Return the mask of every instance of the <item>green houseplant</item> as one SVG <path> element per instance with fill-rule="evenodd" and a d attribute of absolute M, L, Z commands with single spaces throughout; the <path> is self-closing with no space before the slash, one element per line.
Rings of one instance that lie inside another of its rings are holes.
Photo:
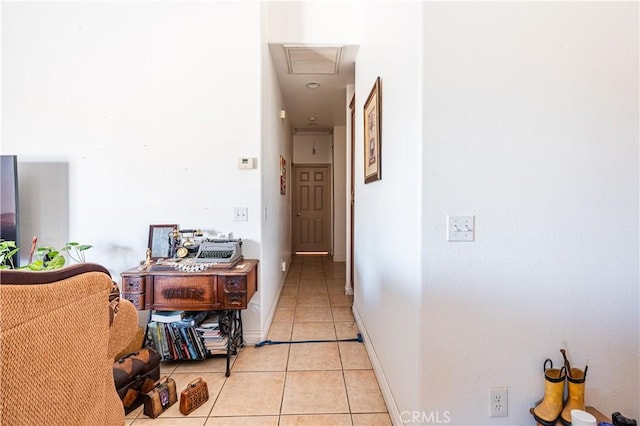
<path fill-rule="evenodd" d="M 15 241 L 10 241 L 0 240 L 0 269 L 14 269 L 13 260 L 13 256 L 20 250 L 16 245 Z"/>
<path fill-rule="evenodd" d="M 70 258 L 78 263 L 85 263 L 85 256 L 84 252 L 93 247 L 90 245 L 82 244 L 75 242 L 68 242 L 62 249 L 58 250 L 53 247 L 48 246 L 44 247 L 39 247 L 35 250 L 34 259 L 30 259 L 30 263 L 17 269 L 28 269 L 34 271 L 52 270 L 61 268 L 65 265 L 66 261 L 65 257 L 60 252 L 67 252 Z M 12 256 L 20 250 L 14 241 L 10 241 L 0 240 L 0 269 L 14 269 L 15 265 L 13 263 Z"/>

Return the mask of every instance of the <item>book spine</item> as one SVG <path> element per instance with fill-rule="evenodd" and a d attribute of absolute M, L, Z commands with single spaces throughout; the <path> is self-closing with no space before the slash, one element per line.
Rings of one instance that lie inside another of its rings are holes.
<path fill-rule="evenodd" d="M 159 324 L 154 322 L 154 326 L 156 337 L 156 350 L 162 359 L 165 360 L 171 359 L 168 355 L 165 350 L 165 345 L 163 341 L 164 339 L 164 331 Z"/>
<path fill-rule="evenodd" d="M 167 323 L 163 323 L 163 327 L 165 332 L 165 336 L 167 337 L 167 341 L 169 349 L 169 352 L 171 356 L 171 359 L 174 360 L 178 359 L 176 355 L 175 348 L 175 340 L 170 328 Z"/>
<path fill-rule="evenodd" d="M 169 324 L 167 324 L 167 328 L 169 332 L 173 342 L 173 357 L 176 361 L 181 359 L 181 349 L 179 337 L 177 336 L 176 335 L 174 328 Z"/>
<path fill-rule="evenodd" d="M 180 360 L 187 359 L 189 358 L 185 358 L 184 351 L 184 344 L 181 337 L 179 332 L 175 326 L 174 324 L 170 324 L 170 326 L 174 334 L 175 338 L 176 346 L 177 346 L 178 358 Z"/>
<path fill-rule="evenodd" d="M 167 340 L 168 348 L 171 359 L 177 359 L 177 355 L 175 349 L 174 343 L 174 339 L 169 326 L 165 323 L 163 324 L 165 335 Z"/>
<path fill-rule="evenodd" d="M 198 357 L 199 359 L 203 359 L 206 357 L 206 353 L 203 349 L 203 345 L 198 333 L 195 329 L 195 327 L 189 327 L 188 331 L 197 353 L 198 353 Z"/>
<path fill-rule="evenodd" d="M 159 343 L 157 339 L 157 324 L 154 322 L 149 322 L 147 325 L 148 330 L 147 331 L 148 335 L 151 339 L 151 342 L 153 346 L 156 351 L 161 356 Z"/>
<path fill-rule="evenodd" d="M 179 327 L 181 334 L 182 332 L 183 339 L 186 344 L 187 349 L 189 353 L 190 359 L 198 359 L 198 357 L 197 353 L 196 353 L 192 342 L 187 331 L 188 329 L 185 327 Z"/>

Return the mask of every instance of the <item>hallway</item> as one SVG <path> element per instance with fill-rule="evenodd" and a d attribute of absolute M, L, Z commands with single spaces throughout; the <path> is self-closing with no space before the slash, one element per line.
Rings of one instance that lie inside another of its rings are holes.
<path fill-rule="evenodd" d="M 201 377 L 207 382 L 210 396 L 208 402 L 188 416 L 181 415 L 178 402 L 156 419 L 149 419 L 140 408 L 127 415 L 127 425 L 238 425 L 392 425 L 363 343 L 355 341 L 342 342 L 279 344 L 243 348 L 234 359 L 229 379 L 224 376 L 224 358 L 217 358 L 196 362 L 162 363 L 162 375 L 170 375 L 176 382 L 178 393 L 193 379 Z M 345 340 L 355 338 L 358 332 L 351 310 L 353 297 L 344 294 L 345 264 L 332 262 L 329 256 L 296 256 L 291 264 L 268 337 L 270 341 Z"/>

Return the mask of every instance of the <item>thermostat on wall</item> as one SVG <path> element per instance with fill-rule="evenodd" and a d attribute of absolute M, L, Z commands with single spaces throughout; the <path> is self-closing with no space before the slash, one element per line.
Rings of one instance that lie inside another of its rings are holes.
<path fill-rule="evenodd" d="M 255 158 L 246 157 L 242 157 L 238 159 L 238 168 L 241 169 L 253 169 L 255 168 L 256 160 Z"/>

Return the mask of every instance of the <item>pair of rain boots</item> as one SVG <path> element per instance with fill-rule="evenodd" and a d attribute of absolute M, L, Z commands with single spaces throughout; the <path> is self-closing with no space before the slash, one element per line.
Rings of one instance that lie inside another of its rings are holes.
<path fill-rule="evenodd" d="M 545 378 L 545 391 L 543 400 L 534 408 L 534 416 L 537 422 L 545 426 L 554 426 L 559 418 L 564 425 L 571 426 L 571 410 L 576 409 L 585 411 L 585 407 L 584 396 L 586 375 L 588 368 L 587 365 L 583 371 L 577 368 L 571 368 L 564 349 L 560 349 L 564 359 L 564 364 L 562 368 L 558 369 L 553 369 L 553 362 L 549 359 L 545 360 L 543 367 Z M 565 380 L 567 383 L 568 395 L 566 401 L 564 397 Z"/>

